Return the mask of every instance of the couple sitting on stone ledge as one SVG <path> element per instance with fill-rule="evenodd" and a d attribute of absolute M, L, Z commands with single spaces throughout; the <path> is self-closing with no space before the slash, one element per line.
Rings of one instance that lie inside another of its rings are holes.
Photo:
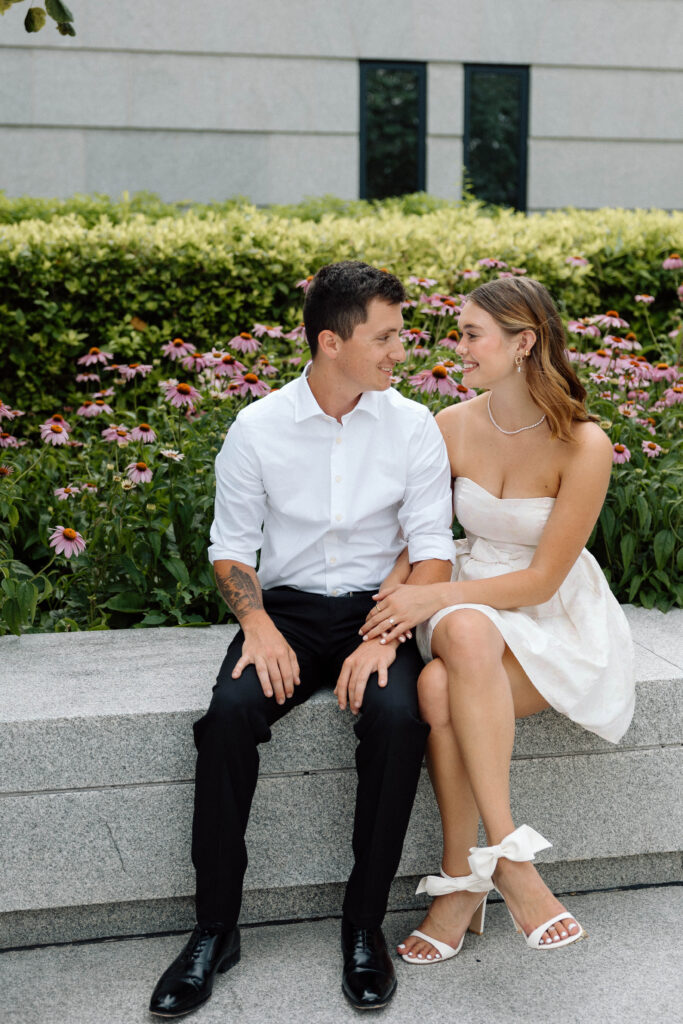
<path fill-rule="evenodd" d="M 398 983 L 381 928 L 410 815 L 425 749 L 443 824 L 441 875 L 423 877 L 418 889 L 435 897 L 423 924 L 397 946 L 403 962 L 426 967 L 456 955 L 467 930 L 482 933 L 487 894 L 496 884 L 529 947 L 552 950 L 582 938 L 582 927 L 547 888 L 530 861 L 550 843 L 526 824 L 514 828 L 508 780 L 516 720 L 550 706 L 614 743 L 624 734 L 633 713 L 632 649 L 628 625 L 595 560 L 584 548 L 605 499 L 612 460 L 612 444 L 584 408 L 585 392 L 566 357 L 562 323 L 544 286 L 523 278 L 494 280 L 473 290 L 461 310 L 459 350 L 468 384 L 486 392 L 437 415 L 391 389 L 394 366 L 406 358 L 401 337 L 404 290 L 397 277 L 356 261 L 323 266 L 308 289 L 303 313 L 312 360 L 300 378 L 239 412 L 216 461 L 216 504 L 209 551 L 219 589 L 241 626 L 222 663 L 208 712 L 193 727 L 198 753 L 192 843 L 198 923 L 181 954 L 162 975 L 152 995 L 150 1011 L 168 1017 L 190 1013 L 210 997 L 215 975 L 240 961 L 238 922 L 247 857 L 245 834 L 259 770 L 258 744 L 271 738 L 271 725 L 321 687 L 333 687 L 340 707 L 356 717 L 358 784 L 352 842 L 354 861 L 342 908 L 343 993 L 359 1009 L 380 1008 L 390 1001 Z M 453 507 L 467 539 L 453 543 L 451 528 Z M 490 846 L 476 848 L 480 817 Z"/>

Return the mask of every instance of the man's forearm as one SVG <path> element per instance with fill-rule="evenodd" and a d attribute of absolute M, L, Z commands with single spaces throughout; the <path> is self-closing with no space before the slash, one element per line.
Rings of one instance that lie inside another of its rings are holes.
<path fill-rule="evenodd" d="M 452 572 L 452 566 L 451 561 L 435 559 L 429 559 L 412 564 L 410 574 L 405 582 L 410 585 L 425 585 L 450 581 Z"/>
<path fill-rule="evenodd" d="M 214 573 L 219 591 L 228 606 L 240 623 L 250 614 L 256 611 L 263 611 L 264 607 L 261 587 L 258 578 L 254 569 L 242 563 L 229 560 L 217 560 L 214 564 Z"/>

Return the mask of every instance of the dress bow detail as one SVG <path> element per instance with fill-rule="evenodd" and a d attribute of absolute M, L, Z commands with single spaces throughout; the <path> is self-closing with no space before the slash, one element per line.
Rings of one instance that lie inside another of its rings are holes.
<path fill-rule="evenodd" d="M 480 892 L 488 892 L 493 888 L 493 884 L 489 878 L 483 878 L 473 874 L 465 876 L 449 876 L 441 869 L 440 876 L 428 875 L 421 879 L 416 890 L 416 894 L 426 893 L 431 897 L 439 896 L 461 891 Z"/>
<path fill-rule="evenodd" d="M 482 879 L 490 879 L 495 869 L 499 858 L 503 857 L 516 862 L 533 861 L 535 853 L 551 847 L 553 845 L 537 832 L 527 825 L 522 825 L 503 839 L 501 843 L 493 846 L 479 848 L 475 847 L 471 848 L 468 862 L 474 875 Z"/>

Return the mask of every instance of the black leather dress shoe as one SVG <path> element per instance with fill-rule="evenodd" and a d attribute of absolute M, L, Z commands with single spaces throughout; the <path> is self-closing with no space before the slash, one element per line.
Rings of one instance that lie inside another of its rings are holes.
<path fill-rule="evenodd" d="M 240 961 L 240 935 L 237 927 L 227 931 L 212 932 L 197 925 L 182 952 L 159 979 L 151 998 L 149 1009 L 151 1013 L 164 1017 L 175 1017 L 190 1013 L 208 1000 L 212 993 L 214 977 L 217 972 L 223 973 Z"/>
<path fill-rule="evenodd" d="M 349 1001 L 356 1009 L 378 1009 L 386 1005 L 394 994 L 397 984 L 394 968 L 388 952 L 381 928 L 371 929 L 359 928 L 342 919 L 342 949 L 344 960 L 342 983 L 342 990 Z"/>

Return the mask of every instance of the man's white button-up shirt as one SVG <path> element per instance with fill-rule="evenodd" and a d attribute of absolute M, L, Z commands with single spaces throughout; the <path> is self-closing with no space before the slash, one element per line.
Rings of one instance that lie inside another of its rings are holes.
<path fill-rule="evenodd" d="M 321 410 L 304 375 L 242 410 L 230 428 L 216 462 L 215 518 L 211 528 L 210 560 L 231 559 L 255 567 L 261 550 L 258 576 L 262 587 L 288 586 L 321 595 L 338 596 L 351 591 L 375 591 L 407 544 L 411 563 L 429 559 L 454 560 L 450 474 L 444 441 L 429 410 L 392 390 L 365 392 L 341 423 Z"/>

